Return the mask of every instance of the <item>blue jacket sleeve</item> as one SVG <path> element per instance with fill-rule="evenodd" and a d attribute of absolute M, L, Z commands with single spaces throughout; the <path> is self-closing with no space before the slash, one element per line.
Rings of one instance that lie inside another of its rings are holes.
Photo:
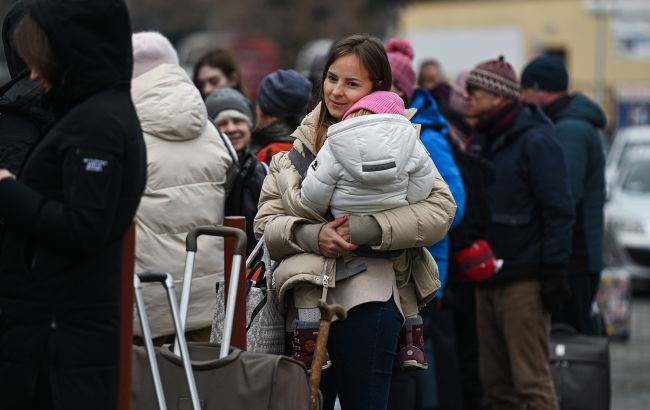
<path fill-rule="evenodd" d="M 453 198 L 457 205 L 457 210 L 451 226 L 452 229 L 459 224 L 463 217 L 465 208 L 465 192 L 461 176 L 457 166 L 453 158 L 451 148 L 444 136 L 429 128 L 423 128 L 421 138 L 433 161 L 442 177 L 448 185 Z"/>

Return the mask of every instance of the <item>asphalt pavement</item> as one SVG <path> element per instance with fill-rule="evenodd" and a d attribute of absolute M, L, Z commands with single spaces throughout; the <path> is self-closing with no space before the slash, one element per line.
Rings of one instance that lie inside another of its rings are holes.
<path fill-rule="evenodd" d="M 612 341 L 610 345 L 610 353 L 612 388 L 612 410 L 650 410 L 650 293 L 647 292 L 633 296 L 631 315 L 631 327 L 630 338 L 626 341 Z"/>

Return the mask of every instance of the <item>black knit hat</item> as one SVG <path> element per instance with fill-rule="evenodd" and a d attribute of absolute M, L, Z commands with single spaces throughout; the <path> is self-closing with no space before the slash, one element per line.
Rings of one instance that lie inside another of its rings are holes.
<path fill-rule="evenodd" d="M 491 60 L 481 63 L 471 70 L 466 83 L 468 87 L 473 86 L 504 97 L 516 99 L 520 96 L 520 88 L 515 71 L 509 63 L 505 61 L 503 56 L 499 56 L 497 60 Z"/>
<path fill-rule="evenodd" d="M 262 113 L 275 117 L 282 118 L 304 115 L 311 97 L 311 83 L 297 72 L 292 69 L 288 70 L 278 70 L 266 76 L 260 84 L 257 94 L 257 102 Z"/>
<path fill-rule="evenodd" d="M 567 90 L 568 86 L 568 75 L 566 67 L 563 60 L 559 56 L 545 55 L 536 58 L 529 63 L 523 70 L 521 78 L 521 84 L 522 88 L 531 88 L 545 91 L 558 92 Z"/>

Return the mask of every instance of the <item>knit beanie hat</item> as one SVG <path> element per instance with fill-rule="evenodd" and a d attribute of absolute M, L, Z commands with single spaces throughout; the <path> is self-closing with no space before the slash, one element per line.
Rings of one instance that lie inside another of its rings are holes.
<path fill-rule="evenodd" d="M 404 114 L 405 109 L 404 102 L 400 96 L 393 92 L 383 91 L 376 91 L 360 99 L 345 112 L 342 118 L 343 121 L 351 114 L 362 109 L 363 109 L 375 114 Z"/>
<path fill-rule="evenodd" d="M 132 78 L 136 78 L 145 73 L 162 64 L 172 64 L 179 65 L 179 60 L 176 51 L 167 38 L 158 32 L 142 32 L 133 34 L 132 39 L 133 56 L 134 64 Z"/>
<path fill-rule="evenodd" d="M 452 110 L 457 113 L 463 116 L 466 116 L 468 112 L 468 103 L 466 89 L 466 83 L 469 75 L 469 71 L 463 71 L 459 73 L 452 87 L 449 98 L 449 105 Z"/>
<path fill-rule="evenodd" d="M 281 118 L 304 115 L 311 97 L 311 83 L 296 71 L 292 69 L 288 70 L 278 70 L 266 76 L 262 81 L 259 86 L 257 94 L 257 102 L 261 111 L 265 114 L 275 117 Z"/>
<path fill-rule="evenodd" d="M 227 111 L 234 111 L 242 115 L 242 117 L 248 121 L 251 128 L 254 126 L 255 120 L 250 100 L 236 90 L 231 88 L 219 88 L 211 93 L 206 99 L 205 102 L 209 117 L 216 123 L 220 113 Z M 235 117 L 239 117 L 239 115 L 231 115 Z"/>
<path fill-rule="evenodd" d="M 567 90 L 568 86 L 568 75 L 566 67 L 563 60 L 557 56 L 544 55 L 536 58 L 529 63 L 523 70 L 521 78 L 521 88 L 531 88 L 545 91 L 558 92 Z"/>
<path fill-rule="evenodd" d="M 520 88 L 516 73 L 510 64 L 504 60 L 504 56 L 500 56 L 495 60 L 491 60 L 481 63 L 471 70 L 467 82 L 467 86 L 473 86 L 507 98 L 518 99 L 520 94 Z"/>
<path fill-rule="evenodd" d="M 404 93 L 409 101 L 412 99 L 413 91 L 416 79 L 416 75 L 412 65 L 414 54 L 413 48 L 408 41 L 400 39 L 392 39 L 387 42 L 386 48 L 387 54 L 391 69 L 393 80 L 393 85 L 398 89 Z"/>

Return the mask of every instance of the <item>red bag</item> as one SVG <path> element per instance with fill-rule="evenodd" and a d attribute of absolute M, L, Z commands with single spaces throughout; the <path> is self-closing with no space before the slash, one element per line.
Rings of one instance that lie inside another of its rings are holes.
<path fill-rule="evenodd" d="M 496 260 L 488 243 L 484 240 L 477 240 L 468 247 L 452 253 L 451 258 L 451 272 L 455 279 L 464 281 L 479 282 L 483 281 L 491 277 L 496 272 Z"/>

